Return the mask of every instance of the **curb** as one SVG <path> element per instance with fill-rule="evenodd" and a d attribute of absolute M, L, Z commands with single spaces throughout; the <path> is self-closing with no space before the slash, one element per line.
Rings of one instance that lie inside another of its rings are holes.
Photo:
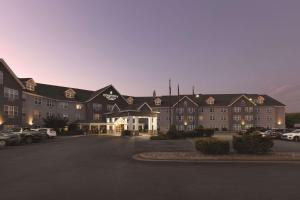
<path fill-rule="evenodd" d="M 259 163 L 264 164 L 262 163 L 271 164 L 300 164 L 300 160 L 274 160 L 230 160 L 210 160 L 206 159 L 200 160 L 202 159 L 196 160 L 192 160 L 168 159 L 155 159 L 143 158 L 140 154 L 136 154 L 132 156 L 132 159 L 137 161 L 144 162 L 160 162 L 179 163 L 202 163 L 207 164 L 212 163 L 210 164 L 216 163 L 223 164 L 230 163 Z"/>

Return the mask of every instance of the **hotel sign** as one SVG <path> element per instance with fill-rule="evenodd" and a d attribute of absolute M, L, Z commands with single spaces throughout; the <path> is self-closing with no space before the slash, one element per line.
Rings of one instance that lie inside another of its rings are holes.
<path fill-rule="evenodd" d="M 108 100 L 113 101 L 117 99 L 118 97 L 118 95 L 114 95 L 112 91 L 111 90 L 109 94 L 104 94 L 102 95 L 108 99 Z"/>

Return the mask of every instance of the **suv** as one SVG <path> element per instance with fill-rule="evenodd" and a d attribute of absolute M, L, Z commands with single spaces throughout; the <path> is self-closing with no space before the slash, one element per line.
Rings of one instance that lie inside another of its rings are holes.
<path fill-rule="evenodd" d="M 40 128 L 36 129 L 33 129 L 33 130 L 41 132 L 47 135 L 48 138 L 53 138 L 57 136 L 56 131 L 52 128 Z"/>
<path fill-rule="evenodd" d="M 300 141 L 300 129 L 297 129 L 293 131 L 288 133 L 282 134 L 281 138 L 285 140 L 292 140 L 297 142 Z"/>

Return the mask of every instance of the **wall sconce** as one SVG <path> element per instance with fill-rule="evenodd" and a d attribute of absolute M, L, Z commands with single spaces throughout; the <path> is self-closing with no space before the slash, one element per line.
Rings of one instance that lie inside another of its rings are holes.
<path fill-rule="evenodd" d="M 30 117 L 28 119 L 28 123 L 31 127 L 33 124 L 33 119 L 34 118 Z"/>
<path fill-rule="evenodd" d="M 184 126 L 187 126 L 187 122 L 184 122 Z"/>
<path fill-rule="evenodd" d="M 279 125 L 283 124 L 282 123 L 280 120 L 276 123 Z"/>
<path fill-rule="evenodd" d="M 243 122 L 242 120 L 241 125 L 243 125 L 244 127 L 245 123 L 244 120 Z"/>

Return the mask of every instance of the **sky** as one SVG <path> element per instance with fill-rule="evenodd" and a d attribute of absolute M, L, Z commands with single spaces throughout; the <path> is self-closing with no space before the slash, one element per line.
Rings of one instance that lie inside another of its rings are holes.
<path fill-rule="evenodd" d="M 177 92 L 177 84 L 180 84 L 180 92 L 184 94 L 191 93 L 194 84 L 196 93 L 249 93 L 268 94 L 286 104 L 289 112 L 300 112 L 300 0 L 148 0 L 36 0 L 0 0 L 1 9 L 0 16 L 0 55 L 19 77 L 31 77 L 37 82 L 93 90 L 112 84 L 123 94 L 138 96 L 152 95 L 154 89 L 158 95 L 168 95 L 168 80 L 172 79 L 173 94 Z"/>

